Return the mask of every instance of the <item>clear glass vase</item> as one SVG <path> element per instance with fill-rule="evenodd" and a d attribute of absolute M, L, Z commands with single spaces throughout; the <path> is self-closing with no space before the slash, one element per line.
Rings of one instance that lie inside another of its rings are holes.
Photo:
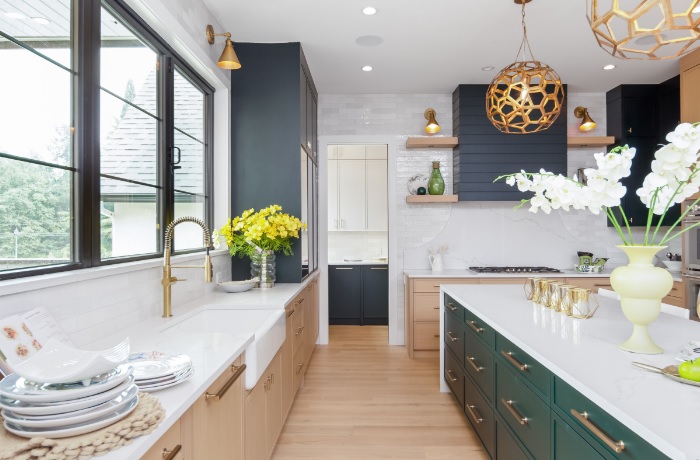
<path fill-rule="evenodd" d="M 257 253 L 251 256 L 251 276 L 259 279 L 259 288 L 270 288 L 274 287 L 276 278 L 276 268 L 275 255 L 273 251 L 264 251 L 261 253 Z"/>

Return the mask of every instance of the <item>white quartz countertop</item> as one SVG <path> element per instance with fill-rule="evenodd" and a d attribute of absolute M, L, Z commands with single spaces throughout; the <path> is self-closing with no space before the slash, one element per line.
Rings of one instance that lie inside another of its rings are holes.
<path fill-rule="evenodd" d="M 581 273 L 574 270 L 561 270 L 561 272 L 529 273 L 476 273 L 472 272 L 467 269 L 447 269 L 437 273 L 430 270 L 404 270 L 404 274 L 409 278 L 512 278 L 521 277 L 525 278 L 530 277 L 550 278 L 569 277 L 591 277 L 596 278 L 609 277 L 611 270 L 606 269 L 601 273 Z"/>
<path fill-rule="evenodd" d="M 520 285 L 444 285 L 442 289 L 499 332 L 573 387 L 672 459 L 693 460 L 700 458 L 700 445 L 696 437 L 700 414 L 700 388 L 674 381 L 662 375 L 636 368 L 630 363 L 637 361 L 660 367 L 679 363 L 673 358 L 689 340 L 700 340 L 700 324 L 663 313 L 649 328 L 651 337 L 667 352 L 660 355 L 641 355 L 622 351 L 616 346 L 630 336 L 632 325 L 624 318 L 618 300 L 598 297 L 600 308 L 593 318 L 586 320 L 573 319 L 527 301 Z"/>
<path fill-rule="evenodd" d="M 388 264 L 387 260 L 366 259 L 362 260 L 355 261 L 347 260 L 333 260 L 328 262 L 328 266 L 339 265 L 386 265 Z"/>
<path fill-rule="evenodd" d="M 130 337 L 132 352 L 155 350 L 189 354 L 194 367 L 194 374 L 181 384 L 151 394 L 157 397 L 165 411 L 166 415 L 157 428 L 149 435 L 136 438 L 134 442 L 99 458 L 106 460 L 116 460 L 139 459 L 184 413 L 208 388 L 222 372 L 228 368 L 245 350 L 253 342 L 254 336 L 253 332 L 244 334 L 238 333 L 163 333 L 162 331 L 208 308 L 225 309 L 265 309 L 269 310 L 284 309 L 286 305 L 295 298 L 316 275 L 296 284 L 278 284 L 272 289 L 255 289 L 242 293 L 215 292 L 181 306 L 173 308 L 173 318 L 154 318 L 138 325 L 127 331 L 122 331 L 92 344 L 89 348 L 97 349 L 117 343 L 126 336 Z"/>

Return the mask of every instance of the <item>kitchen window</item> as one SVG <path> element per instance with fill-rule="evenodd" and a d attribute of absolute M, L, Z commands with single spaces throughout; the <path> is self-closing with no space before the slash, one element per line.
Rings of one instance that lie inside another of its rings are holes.
<path fill-rule="evenodd" d="M 213 89 L 120 0 L 17 0 L 0 8 L 0 133 L 0 279 L 5 279 L 158 257 L 162 255 L 164 227 L 175 218 L 190 214 L 212 223 L 212 149 Z M 202 250 L 201 229 L 184 223 L 175 230 L 174 249 L 180 252 Z"/>

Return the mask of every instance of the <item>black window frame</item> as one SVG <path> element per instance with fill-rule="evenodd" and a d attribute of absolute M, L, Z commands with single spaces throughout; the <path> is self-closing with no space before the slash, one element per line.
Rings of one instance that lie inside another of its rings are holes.
<path fill-rule="evenodd" d="M 72 0 L 71 40 L 73 72 L 72 119 L 74 131 L 72 147 L 72 164 L 65 169 L 74 171 L 72 188 L 71 219 L 72 263 L 22 268 L 14 270 L 0 271 L 0 281 L 159 258 L 163 256 L 164 230 L 173 219 L 175 199 L 173 159 L 172 152 L 174 144 L 174 72 L 175 68 L 204 94 L 204 124 L 205 165 L 203 169 L 205 202 L 204 221 L 212 230 L 214 205 L 213 162 L 214 88 L 202 77 L 161 37 L 122 0 Z M 127 24 L 129 28 L 156 50 L 159 56 L 158 88 L 162 118 L 159 122 L 158 157 L 159 192 L 157 200 L 158 216 L 158 245 L 155 253 L 102 259 L 100 252 L 101 239 L 100 228 L 100 81 L 101 11 L 103 6 Z M 44 56 L 0 30 L 0 35 L 30 52 Z M 14 160 L 42 165 L 40 161 L 3 155 Z M 204 247 L 172 252 L 179 254 L 203 252 Z"/>

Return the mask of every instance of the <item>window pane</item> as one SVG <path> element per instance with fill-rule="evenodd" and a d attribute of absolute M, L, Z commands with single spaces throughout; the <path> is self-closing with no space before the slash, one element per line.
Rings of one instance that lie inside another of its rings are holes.
<path fill-rule="evenodd" d="M 0 158 L 0 235 L 0 271 L 72 262 L 71 220 L 71 192 L 72 172 L 15 160 Z"/>
<path fill-rule="evenodd" d="M 174 241 L 174 250 L 183 250 L 203 247 L 203 231 L 198 225 L 191 223 L 184 223 L 179 225 L 175 228 Z M 204 203 L 204 197 L 184 194 L 175 192 L 175 218 L 190 216 L 205 220 Z"/>
<path fill-rule="evenodd" d="M 71 109 L 71 73 L 40 57 L 5 40 L 0 47 L 0 98 L 2 108 L 0 112 L 0 152 L 25 158 L 31 158 L 63 165 L 71 165 L 69 132 L 72 124 Z M 67 49 L 63 49 L 66 56 L 71 52 Z"/>
<path fill-rule="evenodd" d="M 126 256 L 149 254 L 158 252 L 158 215 L 157 211 L 158 189 L 107 178 L 101 178 L 101 255 L 103 259 Z"/>
<path fill-rule="evenodd" d="M 174 73 L 174 91 L 175 95 L 174 114 L 174 122 L 175 128 L 204 143 L 204 94 L 190 82 L 176 69 Z"/>
<path fill-rule="evenodd" d="M 0 30 L 61 64 L 67 68 L 71 68 L 70 42 L 71 32 L 71 0 L 43 0 L 39 1 L 31 0 L 0 1 Z M 5 38 L 0 38 L 1 43 Z"/>
<path fill-rule="evenodd" d="M 100 81 L 101 87 L 131 102 L 135 103 L 145 110 L 152 114 L 157 114 L 157 108 L 155 96 L 155 90 L 157 82 L 157 67 L 158 55 L 124 25 L 122 21 L 103 8 L 101 20 Z M 152 97 L 143 97 L 148 94 Z M 140 95 L 138 101 L 136 95 Z"/>
<path fill-rule="evenodd" d="M 174 177 L 176 191 L 200 194 L 204 194 L 205 188 L 205 177 L 204 173 L 205 157 L 205 145 L 177 131 L 175 131 L 175 144 L 180 150 L 180 169 L 176 169 Z"/>

